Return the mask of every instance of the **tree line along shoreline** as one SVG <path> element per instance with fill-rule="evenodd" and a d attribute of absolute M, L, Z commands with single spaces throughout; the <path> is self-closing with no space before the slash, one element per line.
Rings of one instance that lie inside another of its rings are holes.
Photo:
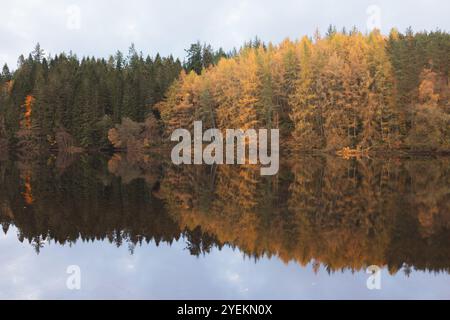
<path fill-rule="evenodd" d="M 194 121 L 202 121 L 205 128 L 244 128 L 279 128 L 282 152 L 295 154 L 299 152 L 333 152 L 345 157 L 357 157 L 369 154 L 406 154 L 425 155 L 450 153 L 450 115 L 449 92 L 450 35 L 445 31 L 415 32 L 408 28 L 403 34 L 394 28 L 385 36 L 377 30 L 364 34 L 355 29 L 339 31 L 331 26 L 325 35 L 316 34 L 293 41 L 287 39 L 276 45 L 263 42 L 257 38 L 244 44 L 240 49 L 227 52 L 198 42 L 191 45 L 183 62 L 173 57 L 145 56 L 132 45 L 126 56 L 119 51 L 108 58 L 78 57 L 72 53 L 46 57 L 39 44 L 27 58 L 20 55 L 17 68 L 11 72 L 6 64 L 0 75 L 0 148 L 27 155 L 53 150 L 76 152 L 95 150 L 119 150 L 141 154 L 165 146 L 173 130 L 179 128 L 192 129 Z"/>

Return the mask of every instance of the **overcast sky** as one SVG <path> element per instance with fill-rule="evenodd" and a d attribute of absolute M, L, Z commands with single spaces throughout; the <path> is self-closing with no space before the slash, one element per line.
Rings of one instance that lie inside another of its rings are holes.
<path fill-rule="evenodd" d="M 275 1 L 263 0 L 196 0 L 182 1 L 166 0 L 162 1 L 134 0 L 121 1 L 117 0 L 22 0 L 8 1 L 2 0 L 0 26 L 0 64 L 8 63 L 10 67 L 15 68 L 18 55 L 28 54 L 38 41 L 46 52 L 53 54 L 71 50 L 80 56 L 84 55 L 107 56 L 119 49 L 125 52 L 133 41 L 139 51 L 153 55 L 159 52 L 163 55 L 172 54 L 177 57 L 184 58 L 184 50 L 189 44 L 198 40 L 212 44 L 215 48 L 222 47 L 226 50 L 238 47 L 245 41 L 257 35 L 263 40 L 277 43 L 287 37 L 295 39 L 305 34 L 312 35 L 317 27 L 324 32 L 329 24 L 334 24 L 339 28 L 356 26 L 363 31 L 379 25 L 384 34 L 394 26 L 403 31 L 410 25 L 415 30 L 450 30 L 450 0 L 406 0 L 402 1 L 364 0 L 279 0 Z"/>

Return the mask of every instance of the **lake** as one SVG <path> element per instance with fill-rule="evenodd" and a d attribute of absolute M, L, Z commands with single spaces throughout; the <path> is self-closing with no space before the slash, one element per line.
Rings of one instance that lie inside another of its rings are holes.
<path fill-rule="evenodd" d="M 281 164 L 278 176 L 263 177 L 256 166 L 174 166 L 162 155 L 134 156 L 129 154 L 99 155 L 94 156 L 55 154 L 32 159 L 0 159 L 0 220 L 3 230 L 0 236 L 0 299 L 96 298 L 155 299 L 428 299 L 450 299 L 450 158 L 425 158 L 345 159 L 329 156 L 307 156 Z M 378 266 L 380 271 L 374 275 L 367 272 L 368 266 Z M 371 277 L 377 277 L 376 288 L 368 289 Z M 68 283 L 76 273 L 77 287 Z"/>

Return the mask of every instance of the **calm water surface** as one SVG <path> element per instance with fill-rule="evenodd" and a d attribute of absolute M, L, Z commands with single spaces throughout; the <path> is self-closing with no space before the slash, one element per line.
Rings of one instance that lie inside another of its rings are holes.
<path fill-rule="evenodd" d="M 161 156 L 134 157 L 130 155 L 98 156 L 70 156 L 60 154 L 30 161 L 19 159 L 0 159 L 0 222 L 4 231 L 0 236 L 0 298 L 96 298 L 239 299 L 370 298 L 450 298 L 450 158 L 348 160 L 331 157 L 306 157 L 284 164 L 276 177 L 260 177 L 258 168 L 225 166 L 172 166 Z M 381 267 L 381 290 L 368 290 L 366 268 L 372 265 Z M 79 266 L 81 273 L 81 290 L 69 290 L 66 285 L 69 265 Z"/>

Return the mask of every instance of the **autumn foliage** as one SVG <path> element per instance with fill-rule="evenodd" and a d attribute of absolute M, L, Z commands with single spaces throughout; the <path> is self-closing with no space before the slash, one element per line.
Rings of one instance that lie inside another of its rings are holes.
<path fill-rule="evenodd" d="M 424 150 L 449 150 L 449 136 L 448 83 L 449 62 L 438 58 L 438 54 L 449 55 L 450 42 L 448 34 L 400 35 L 394 29 L 388 38 L 376 30 L 366 35 L 355 30 L 349 33 L 332 32 L 325 37 L 316 35 L 314 39 L 304 37 L 298 41 L 285 40 L 279 45 L 268 44 L 255 47 L 244 47 L 236 57 L 220 59 L 217 65 L 204 69 L 201 74 L 183 72 L 168 91 L 166 100 L 157 106 L 161 114 L 168 136 L 176 127 L 191 128 L 194 120 L 202 120 L 204 125 L 221 129 L 230 128 L 280 128 L 283 139 L 289 150 L 340 150 L 344 148 L 367 150 L 419 149 Z M 429 37 L 426 47 L 416 62 L 416 74 L 406 69 L 407 59 L 416 59 L 417 51 L 401 52 L 404 46 L 409 46 L 422 41 L 422 37 Z M 437 53 L 432 50 L 431 41 L 442 44 Z M 409 100 L 403 100 L 406 94 Z"/>
<path fill-rule="evenodd" d="M 386 36 L 377 30 L 364 34 L 356 30 L 338 32 L 331 27 L 325 37 L 317 33 L 312 37 L 305 36 L 297 40 L 285 40 L 278 44 L 264 43 L 257 39 L 243 45 L 240 49 L 226 53 L 221 49 L 216 52 L 209 45 L 193 44 L 187 52 L 187 61 L 183 64 L 172 57 L 143 57 L 132 44 L 127 57 L 120 52 L 108 59 L 78 58 L 74 55 L 61 54 L 47 60 L 38 44 L 28 58 L 20 57 L 18 68 L 12 73 L 6 65 L 0 75 L 0 116 L 6 123 L 6 138 L 19 146 L 25 140 L 40 144 L 55 141 L 58 130 L 63 127 L 73 139 L 73 144 L 90 149 L 103 149 L 112 147 L 108 135 L 129 119 L 143 127 L 148 118 L 153 116 L 151 126 L 159 128 L 138 142 L 146 145 L 166 141 L 175 128 L 192 128 L 194 120 L 202 120 L 204 128 L 235 129 L 280 128 L 282 148 L 283 152 L 352 150 L 392 152 L 450 152 L 450 113 L 449 104 L 450 34 L 441 31 L 413 33 L 409 28 L 404 34 L 394 29 Z"/>
<path fill-rule="evenodd" d="M 24 115 L 24 127 L 27 129 L 31 129 L 32 122 L 31 121 L 32 110 L 35 99 L 33 96 L 29 95 L 27 95 L 25 99 L 24 110 L 25 108 Z"/>

